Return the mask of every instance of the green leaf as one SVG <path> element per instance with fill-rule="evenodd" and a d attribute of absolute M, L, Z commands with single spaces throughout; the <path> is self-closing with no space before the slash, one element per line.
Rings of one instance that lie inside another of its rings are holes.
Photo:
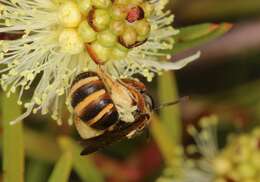
<path fill-rule="evenodd" d="M 4 181 L 9 182 L 20 182 L 24 181 L 24 143 L 23 130 L 23 126 L 22 122 L 12 125 L 11 126 L 10 121 L 21 115 L 21 108 L 17 104 L 18 95 L 14 95 L 10 98 L 9 99 L 2 95 L 2 112 L 3 132 L 3 165 L 4 177 Z"/>
<path fill-rule="evenodd" d="M 67 137 L 60 137 L 60 139 L 59 140 L 63 150 L 70 150 L 73 156 L 73 167 L 82 180 L 88 182 L 88 181 L 99 182 L 103 182 L 104 180 L 103 176 L 102 175 L 98 170 L 93 162 L 91 161 L 89 155 L 88 157 L 84 156 L 80 156 L 80 152 L 82 151 L 82 147 L 77 144 L 76 142 L 71 139 Z"/>
<path fill-rule="evenodd" d="M 206 24 L 201 24 L 182 28 L 180 29 L 180 33 L 174 37 L 176 42 L 174 47 L 171 51 L 166 51 L 171 54 L 175 54 L 181 51 L 194 47 L 204 44 L 217 38 L 221 36 L 232 28 L 232 25 L 227 23 L 218 24 L 204 23 Z"/>
<path fill-rule="evenodd" d="M 72 168 L 73 158 L 71 152 L 67 151 L 65 152 L 64 152 L 56 164 L 49 180 L 47 181 L 52 182 L 68 182 L 69 180 L 70 175 Z"/>
<path fill-rule="evenodd" d="M 221 0 L 198 0 L 196 1 L 189 1 L 188 3 L 185 1 L 178 1 L 178 6 L 175 7 L 177 8 L 181 7 L 186 10 L 185 11 L 181 11 L 178 15 L 183 20 L 189 20 L 193 22 L 200 21 L 212 20 L 212 19 L 216 20 L 223 19 L 238 19 L 241 17 L 245 18 L 246 17 L 250 16 L 250 17 L 259 15 L 260 7 L 260 1 L 258 0 L 252 0 L 248 1 L 242 0 L 229 1 Z"/>
<path fill-rule="evenodd" d="M 181 142 L 182 134 L 182 128 L 180 112 L 179 105 L 172 105 L 174 106 L 169 106 L 165 107 L 160 110 L 160 118 L 161 122 L 165 125 L 165 127 L 169 134 L 176 144 Z M 178 93 L 174 73 L 170 72 L 166 72 L 161 76 L 159 78 L 159 100 L 161 104 L 178 100 Z"/>

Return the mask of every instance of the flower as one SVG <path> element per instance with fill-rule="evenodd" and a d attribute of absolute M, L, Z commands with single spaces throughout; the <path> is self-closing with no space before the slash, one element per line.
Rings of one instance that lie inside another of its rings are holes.
<path fill-rule="evenodd" d="M 222 150 L 218 147 L 216 127 L 218 122 L 216 116 L 211 116 L 202 119 L 200 123 L 201 131 L 199 131 L 192 126 L 189 127 L 189 132 L 193 137 L 196 143 L 196 146 L 192 145 L 187 148 L 187 151 L 191 153 L 198 152 L 203 156 L 197 160 L 187 160 L 183 167 L 183 177 L 176 180 L 171 180 L 174 182 L 188 182 L 192 181 L 209 182 L 258 182 L 260 178 L 260 145 L 259 147 L 260 139 L 260 128 L 258 127 L 254 129 L 251 133 L 243 134 L 236 134 L 230 136 L 227 144 L 226 144 Z"/>
<path fill-rule="evenodd" d="M 168 56 L 160 51 L 166 49 L 171 49 L 174 41 L 172 36 L 179 32 L 172 28 L 173 17 L 169 11 L 164 12 L 164 8 L 167 0 L 154 1 L 134 0 L 129 1 L 123 0 L 31 0 L 0 0 L 0 33 L 15 35 L 16 39 L 12 40 L 0 40 L 0 46 L 1 82 L 2 87 L 9 95 L 19 90 L 19 97 L 18 104 L 23 104 L 27 110 L 24 114 L 11 123 L 15 123 L 28 116 L 31 112 L 35 113 L 39 111 L 43 114 L 52 113 L 52 118 L 56 120 L 61 124 L 61 115 L 63 103 L 63 98 L 67 99 L 66 104 L 69 105 L 67 97 L 69 89 L 73 79 L 80 73 L 87 70 L 96 70 L 96 63 L 103 64 L 105 68 L 108 72 L 116 77 L 130 77 L 134 74 L 139 73 L 151 80 L 155 73 L 165 70 L 172 70 L 179 69 L 198 57 L 199 53 L 176 63 L 169 63 L 161 59 Z M 24 93 L 32 87 L 32 85 L 36 85 L 30 101 L 22 101 Z M 69 121 L 72 123 L 72 116 Z"/>

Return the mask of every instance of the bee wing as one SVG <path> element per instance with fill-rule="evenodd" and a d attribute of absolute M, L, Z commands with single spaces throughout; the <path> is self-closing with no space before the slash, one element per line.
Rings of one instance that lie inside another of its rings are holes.
<path fill-rule="evenodd" d="M 144 115 L 140 115 L 140 116 L 135 122 L 131 124 L 120 121 L 122 122 L 116 126 L 112 131 L 107 131 L 100 135 L 92 138 L 86 139 L 81 141 L 81 143 L 84 147 L 84 149 L 81 153 L 81 155 L 87 155 L 94 152 L 98 151 L 98 150 L 103 148 L 116 142 L 118 142 L 124 139 L 127 139 L 129 134 L 136 131 L 141 127 L 139 126 L 143 126 L 144 122 L 146 122 L 149 117 L 149 115 L 147 114 L 142 114 Z"/>

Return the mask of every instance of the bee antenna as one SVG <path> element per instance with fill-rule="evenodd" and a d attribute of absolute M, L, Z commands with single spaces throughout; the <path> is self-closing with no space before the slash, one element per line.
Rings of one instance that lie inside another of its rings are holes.
<path fill-rule="evenodd" d="M 156 110 L 160 110 L 162 108 L 170 106 L 175 105 L 179 103 L 188 101 L 190 98 L 189 96 L 184 96 L 186 97 L 183 97 L 175 101 L 165 103 L 161 104 L 154 109 L 156 112 Z"/>

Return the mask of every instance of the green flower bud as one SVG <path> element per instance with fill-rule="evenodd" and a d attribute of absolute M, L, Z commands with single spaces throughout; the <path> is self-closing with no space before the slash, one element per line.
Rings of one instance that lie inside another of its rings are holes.
<path fill-rule="evenodd" d="M 148 36 L 142 36 L 138 35 L 137 38 L 137 42 L 145 42 L 147 40 Z M 141 44 L 140 43 L 140 45 L 141 45 Z"/>
<path fill-rule="evenodd" d="M 112 49 L 112 50 L 110 59 L 113 60 L 120 60 L 126 57 L 128 52 L 128 49 L 127 49 L 121 45 L 120 44 L 116 46 Z"/>
<path fill-rule="evenodd" d="M 113 33 L 117 35 L 122 35 L 124 32 L 126 26 L 124 22 L 122 21 L 115 21 L 110 24 L 110 28 Z"/>
<path fill-rule="evenodd" d="M 255 151 L 255 153 L 253 153 L 251 157 L 251 161 L 252 165 L 258 169 L 259 171 L 260 169 L 260 152 L 259 151 Z"/>
<path fill-rule="evenodd" d="M 149 34 L 151 29 L 150 23 L 146 20 L 141 20 L 136 22 L 135 21 L 134 27 L 136 31 L 136 32 L 139 34 L 137 35 L 144 36 L 148 37 Z"/>
<path fill-rule="evenodd" d="M 130 3 L 130 0 L 114 0 L 113 4 L 119 4 L 126 5 Z"/>
<path fill-rule="evenodd" d="M 254 176 L 256 174 L 256 170 L 252 165 L 245 163 L 244 164 L 240 164 L 238 167 L 238 173 L 239 173 L 241 177 L 245 178 L 249 178 Z"/>
<path fill-rule="evenodd" d="M 107 28 L 110 23 L 110 15 L 108 11 L 101 9 L 95 9 L 91 11 L 90 12 L 88 15 L 88 21 L 89 23 L 95 31 L 101 31 Z"/>
<path fill-rule="evenodd" d="M 99 44 L 100 42 L 103 46 L 110 47 L 114 45 L 116 43 L 117 39 L 116 35 L 115 35 L 110 31 L 107 30 L 107 31 L 100 32 L 98 35 L 98 39 L 97 37 Z"/>
<path fill-rule="evenodd" d="M 80 10 L 83 15 L 87 15 L 88 13 L 92 8 L 91 0 L 77 0 L 77 3 Z"/>
<path fill-rule="evenodd" d="M 90 27 L 87 21 L 83 21 L 83 23 L 82 21 L 78 28 L 78 32 L 84 42 L 87 43 L 94 42 L 92 41 L 96 40 L 97 33 L 93 30 L 91 26 Z"/>
<path fill-rule="evenodd" d="M 122 5 L 113 5 L 111 9 L 111 17 L 116 20 L 124 20 L 126 17 L 128 12 L 126 11 L 128 11 L 126 6 Z"/>
<path fill-rule="evenodd" d="M 108 8 L 111 4 L 111 0 L 93 0 L 92 3 L 93 6 L 97 8 Z"/>
<path fill-rule="evenodd" d="M 131 27 L 129 27 L 131 26 L 127 27 L 123 34 L 119 37 L 119 42 L 124 46 L 128 48 L 129 48 L 136 43 L 137 39 L 137 34 L 135 30 Z"/>
<path fill-rule="evenodd" d="M 96 41 L 92 43 L 87 45 L 87 50 L 90 56 L 95 62 L 95 63 L 99 64 L 103 64 L 108 61 L 111 53 L 111 49 L 101 45 L 101 44 Z"/>
<path fill-rule="evenodd" d="M 144 2 L 144 0 L 130 0 L 130 3 L 136 5 L 138 5 Z"/>

